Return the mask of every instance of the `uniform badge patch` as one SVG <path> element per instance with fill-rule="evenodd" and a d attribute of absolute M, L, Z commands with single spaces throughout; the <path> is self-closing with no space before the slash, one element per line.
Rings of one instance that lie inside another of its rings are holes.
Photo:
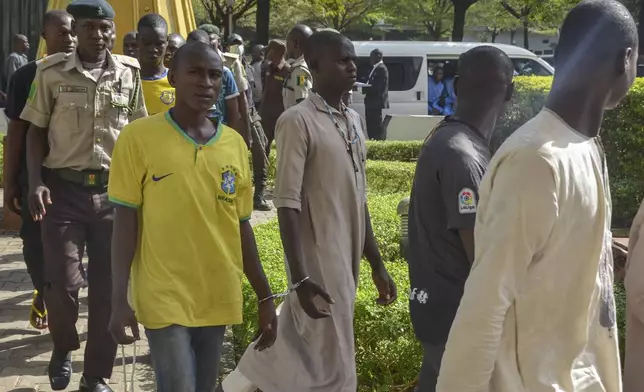
<path fill-rule="evenodd" d="M 227 169 L 222 172 L 222 176 L 221 187 L 222 191 L 227 195 L 234 195 L 236 191 L 236 175 L 232 169 Z"/>
<path fill-rule="evenodd" d="M 305 75 L 302 75 L 297 77 L 296 84 L 298 86 L 304 86 L 306 84 L 307 78 Z"/>
<path fill-rule="evenodd" d="M 35 96 L 37 89 L 37 84 L 34 82 L 33 82 L 30 87 L 29 93 L 28 95 L 27 102 L 32 102 L 32 101 Z"/>
<path fill-rule="evenodd" d="M 474 191 L 468 188 L 464 188 L 459 192 L 458 197 L 458 205 L 459 213 L 463 214 L 476 213 L 477 209 L 476 197 Z"/>
<path fill-rule="evenodd" d="M 169 105 L 173 104 L 175 100 L 175 92 L 170 90 L 166 90 L 161 93 L 160 98 L 160 99 L 164 104 Z"/>

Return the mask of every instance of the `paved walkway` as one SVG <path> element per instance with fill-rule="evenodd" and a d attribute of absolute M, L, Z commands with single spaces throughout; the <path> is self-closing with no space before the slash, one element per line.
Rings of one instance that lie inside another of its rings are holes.
<path fill-rule="evenodd" d="M 51 340 L 47 333 L 42 333 L 30 327 L 28 318 L 33 288 L 22 257 L 22 244 L 16 233 L 0 232 L 0 392 L 51 391 L 47 374 L 47 368 L 52 348 Z M 137 343 L 136 369 L 134 386 L 136 391 L 155 391 L 154 378 L 149 362 L 149 351 L 146 339 Z M 76 391 L 83 367 L 84 340 L 86 336 L 87 320 L 86 288 L 81 293 L 80 317 L 77 326 L 83 340 L 81 349 L 75 352 L 73 356 L 74 374 L 68 391 Z M 115 391 L 125 392 L 123 368 L 121 358 L 121 348 L 119 348 L 112 378 L 108 382 Z M 266 221 L 275 216 L 275 211 L 260 213 L 254 213 L 251 222 L 255 225 Z M 132 370 L 131 361 L 133 347 L 129 346 L 125 348 L 128 385 Z"/>

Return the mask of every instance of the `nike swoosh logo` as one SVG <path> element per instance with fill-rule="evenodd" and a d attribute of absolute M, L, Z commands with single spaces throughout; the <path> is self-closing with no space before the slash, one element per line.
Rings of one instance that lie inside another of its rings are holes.
<path fill-rule="evenodd" d="M 153 174 L 152 179 L 154 182 L 158 182 L 164 179 L 173 174 L 174 173 L 170 173 L 159 177 L 157 177 L 154 175 Z"/>

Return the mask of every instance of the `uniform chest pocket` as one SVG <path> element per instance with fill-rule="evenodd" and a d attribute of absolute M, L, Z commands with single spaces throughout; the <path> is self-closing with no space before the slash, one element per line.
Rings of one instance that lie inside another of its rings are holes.
<path fill-rule="evenodd" d="M 88 98 L 87 93 L 64 92 L 59 94 L 56 101 L 56 105 L 55 109 L 61 117 L 61 121 L 63 121 L 66 127 L 76 130 L 80 128 L 81 121 L 84 110 L 86 110 L 88 105 Z"/>
<path fill-rule="evenodd" d="M 118 123 L 115 124 L 117 129 L 121 130 L 128 122 L 129 111 L 130 97 L 128 93 L 116 93 L 112 92 L 111 95 L 111 105 L 113 109 L 114 117 Z"/>

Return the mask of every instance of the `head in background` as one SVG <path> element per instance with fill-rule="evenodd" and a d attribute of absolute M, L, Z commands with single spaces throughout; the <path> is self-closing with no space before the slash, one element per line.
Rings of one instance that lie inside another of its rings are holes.
<path fill-rule="evenodd" d="M 137 41 L 139 57 L 139 61 L 143 69 L 149 69 L 161 66 L 163 63 L 168 42 L 168 26 L 167 21 L 160 15 L 155 13 L 151 13 L 143 16 L 139 21 L 137 25 Z"/>
<path fill-rule="evenodd" d="M 512 60 L 501 50 L 493 46 L 487 45 L 480 45 L 460 55 L 457 66 L 457 76 L 454 83 L 457 100 L 457 118 L 461 113 L 465 119 L 473 116 L 479 118 L 484 117 L 488 120 L 483 122 L 489 129 L 481 130 L 486 136 L 490 136 L 498 119 L 502 115 L 507 104 L 510 100 L 514 91 L 513 81 L 514 67 Z"/>
<path fill-rule="evenodd" d="M 30 48 L 30 45 L 28 39 L 25 35 L 21 34 L 16 34 L 13 36 L 12 43 L 12 47 L 14 52 L 21 54 L 27 54 Z"/>
<path fill-rule="evenodd" d="M 221 50 L 220 39 L 220 30 L 217 26 L 210 24 L 203 24 L 198 27 L 198 29 L 203 31 L 207 33 L 209 37 L 209 42 L 212 48 L 216 50 Z"/>
<path fill-rule="evenodd" d="M 290 31 L 287 36 L 287 57 L 293 59 L 297 59 L 304 55 L 306 51 L 307 47 L 307 42 L 309 38 L 314 33 L 309 26 L 302 24 L 298 24 L 293 27 Z"/>
<path fill-rule="evenodd" d="M 177 50 L 186 43 L 185 39 L 178 33 L 171 33 L 168 37 L 168 44 L 166 48 L 166 53 L 164 63 L 166 67 L 169 67 L 173 57 Z"/>
<path fill-rule="evenodd" d="M 126 34 L 123 38 L 123 54 L 131 57 L 138 58 L 137 31 L 133 31 Z"/>
<path fill-rule="evenodd" d="M 323 89 L 337 95 L 339 99 L 347 92 L 352 89 L 357 77 L 357 69 L 355 64 L 356 56 L 354 47 L 352 43 L 348 38 L 341 34 L 333 31 L 326 30 L 314 33 L 308 40 L 305 55 L 305 59 L 313 77 L 314 91 L 322 90 Z"/>
<path fill-rule="evenodd" d="M 251 48 L 251 52 L 252 62 L 260 62 L 264 60 L 265 56 L 265 49 L 264 45 L 258 44 L 256 45 L 255 45 Z"/>
<path fill-rule="evenodd" d="M 374 49 L 370 54 L 370 63 L 371 65 L 375 65 L 382 61 L 383 59 L 383 55 L 382 51 L 378 49 Z"/>
<path fill-rule="evenodd" d="M 197 41 L 190 41 L 177 50 L 173 58 L 168 76 L 168 81 L 175 90 L 176 99 L 175 108 L 192 111 L 204 115 L 214 105 L 218 98 L 222 87 L 223 63 L 217 51 L 212 48 L 209 44 Z"/>
<path fill-rule="evenodd" d="M 107 1 L 103 0 L 86 1 L 84 0 L 76 0 L 67 5 L 66 11 L 73 16 L 72 28 L 77 38 L 77 51 L 82 60 L 88 62 L 99 62 L 104 60 L 107 52 L 112 44 L 115 30 L 114 21 L 115 14 L 113 8 Z"/>
<path fill-rule="evenodd" d="M 279 40 L 271 40 L 268 45 L 266 51 L 266 59 L 276 66 L 285 60 L 286 50 L 286 45 L 283 41 Z"/>
<path fill-rule="evenodd" d="M 210 45 L 210 39 L 208 33 L 202 30 L 198 29 L 194 30 L 188 34 L 187 39 L 187 43 L 196 42 L 200 42 L 205 44 Z"/>
<path fill-rule="evenodd" d="M 72 17 L 66 12 L 62 10 L 53 10 L 48 12 L 44 15 L 41 33 L 41 37 L 45 40 L 47 48 L 47 53 L 49 55 L 62 52 L 67 53 L 71 53 L 75 47 L 75 38 L 72 31 Z"/>
<path fill-rule="evenodd" d="M 561 28 L 559 41 L 555 53 L 556 73 L 552 88 L 553 95 L 564 90 L 577 90 L 580 97 L 594 96 L 598 99 L 604 100 L 604 109 L 615 108 L 626 95 L 636 76 L 638 52 L 638 34 L 635 22 L 625 6 L 615 0 L 585 0 L 573 8 L 567 15 Z"/>
<path fill-rule="evenodd" d="M 432 77 L 436 83 L 442 82 L 444 78 L 444 66 L 441 64 L 439 64 L 435 66 L 433 70 Z"/>

